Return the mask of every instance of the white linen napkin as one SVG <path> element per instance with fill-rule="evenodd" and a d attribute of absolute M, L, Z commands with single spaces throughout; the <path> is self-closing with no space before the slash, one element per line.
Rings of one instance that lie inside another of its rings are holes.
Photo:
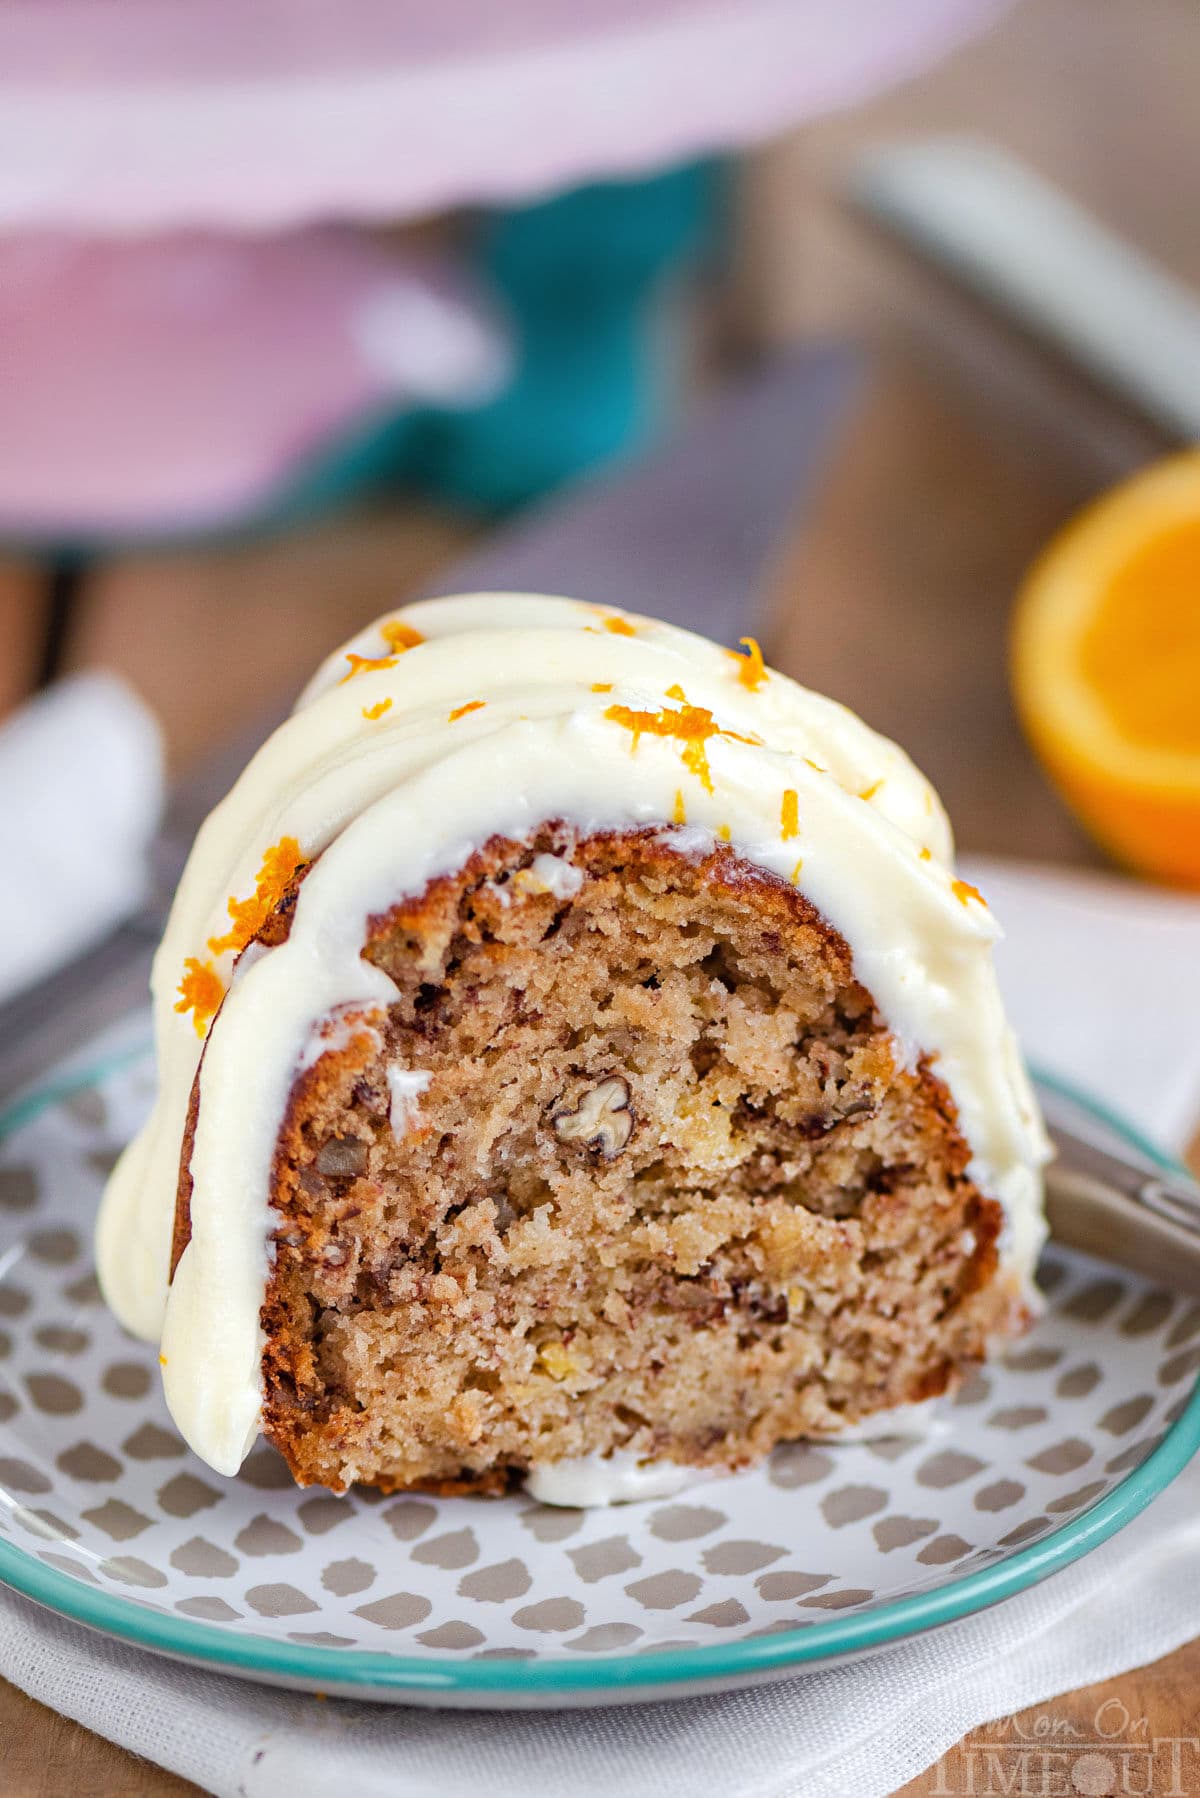
<path fill-rule="evenodd" d="M 1200 1462 L 1196 1462 L 1132 1525 L 1081 1562 L 983 1614 L 872 1656 L 770 1685 L 685 1701 L 568 1712 L 494 1714 L 329 1702 L 241 1682 L 147 1655 L 64 1621 L 12 1594 L 0 1591 L 0 1673 L 43 1702 L 224 1798 L 321 1798 L 340 1787 L 365 1798 L 429 1798 L 470 1788 L 484 1798 L 594 1798 L 692 1798 L 699 1789 L 741 1798 L 886 1798 L 978 1724 L 1159 1657 L 1200 1632 Z M 1008 936 L 999 953 L 1001 980 L 1030 1055 L 1133 1117 L 1145 1132 L 1177 1149 L 1200 1110 L 1200 903 L 1113 881 L 980 861 L 969 870 L 1005 921 Z"/>
<path fill-rule="evenodd" d="M 62 680 L 22 708 L 0 728 L 0 822 L 3 876 L 0 880 L 0 1001 L 51 972 L 134 912 L 146 894 L 148 848 L 161 816 L 164 788 L 162 739 L 157 720 L 132 689 L 112 673 L 92 672 Z"/>

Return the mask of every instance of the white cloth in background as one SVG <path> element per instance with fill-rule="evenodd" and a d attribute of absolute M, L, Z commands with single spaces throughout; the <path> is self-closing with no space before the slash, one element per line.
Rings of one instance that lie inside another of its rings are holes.
<path fill-rule="evenodd" d="M 1197 1461 L 1134 1524 L 1079 1563 L 983 1614 L 868 1657 L 767 1686 L 685 1701 L 571 1712 L 500 1714 L 324 1702 L 203 1672 L 124 1647 L 0 1590 L 0 1673 L 43 1702 L 225 1798 L 321 1798 L 341 1788 L 359 1798 L 433 1798 L 467 1789 L 487 1798 L 691 1798 L 705 1790 L 730 1798 L 884 1798 L 938 1758 L 973 1726 L 1159 1657 L 1200 1632 L 1200 1468 Z M 1009 936 L 1000 951 L 1001 979 L 1030 1055 L 1129 1114 L 1146 1133 L 1177 1148 L 1200 1108 L 1200 903 L 1133 886 L 995 863 L 976 863 L 970 870 L 1005 921 Z"/>
<path fill-rule="evenodd" d="M 135 693 L 113 674 L 95 672 L 61 680 L 14 715 L 0 731 L 0 1001 L 51 972 L 134 912 L 146 896 L 147 852 L 161 816 L 164 788 L 162 736 L 155 718 Z"/>

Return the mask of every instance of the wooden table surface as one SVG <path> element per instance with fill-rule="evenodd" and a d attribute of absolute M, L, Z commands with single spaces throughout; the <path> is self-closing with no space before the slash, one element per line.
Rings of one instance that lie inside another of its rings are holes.
<path fill-rule="evenodd" d="M 1018 9 L 994 35 L 897 94 L 805 132 L 753 165 L 746 182 L 747 243 L 733 323 L 757 341 L 856 325 L 878 349 L 873 374 L 835 454 L 815 507 L 780 568 L 773 660 L 805 681 L 839 696 L 906 745 L 942 790 L 964 848 L 1094 866 L 1100 859 L 1042 779 L 1018 731 L 1006 689 L 1004 643 L 1012 593 L 1031 556 L 1081 499 L 1156 447 L 1148 434 L 990 328 L 846 223 L 829 199 L 837 168 L 873 133 L 973 126 L 1011 143 L 1200 284 L 1200 242 L 1185 184 L 1200 165 L 1200 23 L 1189 0 L 1042 0 Z M 467 528 L 428 512 L 359 515 L 280 543 L 185 558 L 160 556 L 109 564 L 85 591 L 69 662 L 116 662 L 167 710 L 174 763 L 182 766 L 258 696 L 224 681 L 206 686 L 197 649 L 222 605 L 285 677 L 298 679 L 328 644 L 393 601 L 406 578 L 416 585 L 461 542 Z M 981 1728 L 904 1790 L 903 1798 L 1016 1791 L 1200 1793 L 1200 1759 L 1128 1756 L 1116 1786 L 1081 1759 L 1019 1767 L 1010 1747 L 1017 1735 L 1078 1741 L 1109 1731 L 1130 1745 L 1200 1735 L 1200 1640 L 1155 1665 L 1039 1705 L 1008 1725 Z M 0 1798 L 164 1798 L 196 1789 L 116 1748 L 0 1683 Z"/>

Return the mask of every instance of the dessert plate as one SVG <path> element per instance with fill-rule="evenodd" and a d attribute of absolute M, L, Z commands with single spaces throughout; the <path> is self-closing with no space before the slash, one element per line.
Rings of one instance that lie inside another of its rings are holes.
<path fill-rule="evenodd" d="M 750 1474 L 699 1484 L 676 1498 L 593 1512 L 544 1508 L 519 1494 L 502 1500 L 298 1491 L 274 1451 L 259 1445 L 236 1480 L 224 1481 L 186 1451 L 161 1400 L 154 1349 L 124 1335 L 101 1303 L 90 1264 L 90 1231 L 104 1176 L 151 1100 L 154 1064 L 145 1044 L 32 1095 L 0 1123 L 0 1579 L 53 1610 L 151 1650 L 277 1684 L 400 1702 L 499 1708 L 623 1702 L 755 1682 L 857 1653 L 969 1614 L 1039 1580 L 1104 1540 L 1142 1509 L 1200 1446 L 1200 1305 L 1058 1248 L 1042 1264 L 1047 1314 L 1003 1359 L 975 1375 L 926 1430 L 860 1444 L 787 1446 Z"/>

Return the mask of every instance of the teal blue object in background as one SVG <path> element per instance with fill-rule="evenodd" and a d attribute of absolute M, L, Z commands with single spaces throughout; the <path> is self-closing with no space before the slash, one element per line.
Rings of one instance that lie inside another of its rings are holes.
<path fill-rule="evenodd" d="M 707 161 L 637 181 L 590 186 L 538 204 L 481 218 L 477 243 L 478 270 L 507 312 L 515 340 L 516 367 L 512 383 L 491 404 L 469 413 L 425 415 L 411 444 L 410 479 L 427 490 L 494 508 L 509 508 L 646 441 L 669 407 L 678 354 L 660 312 L 666 279 L 711 254 L 719 238 L 722 187 L 719 166 Z"/>
<path fill-rule="evenodd" d="M 477 410 L 409 410 L 376 424 L 312 466 L 273 513 L 272 523 L 293 522 L 356 495 L 402 487 L 496 512 L 518 506 L 591 467 L 643 445 L 670 412 L 680 351 L 660 305 L 671 278 L 700 266 L 720 246 L 723 205 L 722 166 L 709 160 L 636 181 L 592 185 L 530 206 L 478 215 L 473 251 L 477 272 L 502 309 L 513 337 L 514 369 L 511 381 L 498 396 Z"/>
<path fill-rule="evenodd" d="M 55 539 L 37 545 L 67 564 L 152 541 L 177 545 L 234 540 L 300 525 L 357 499 L 410 491 L 496 513 L 513 508 L 594 466 L 642 446 L 670 416 L 677 394 L 682 324 L 663 304 L 675 279 L 699 268 L 721 246 L 724 190 L 722 164 L 708 159 L 641 179 L 588 186 L 525 207 L 477 213 L 467 251 L 505 318 L 513 340 L 514 374 L 503 392 L 473 411 L 408 408 L 362 425 L 322 448 L 264 503 L 201 528 L 140 534 L 136 540 Z"/>

